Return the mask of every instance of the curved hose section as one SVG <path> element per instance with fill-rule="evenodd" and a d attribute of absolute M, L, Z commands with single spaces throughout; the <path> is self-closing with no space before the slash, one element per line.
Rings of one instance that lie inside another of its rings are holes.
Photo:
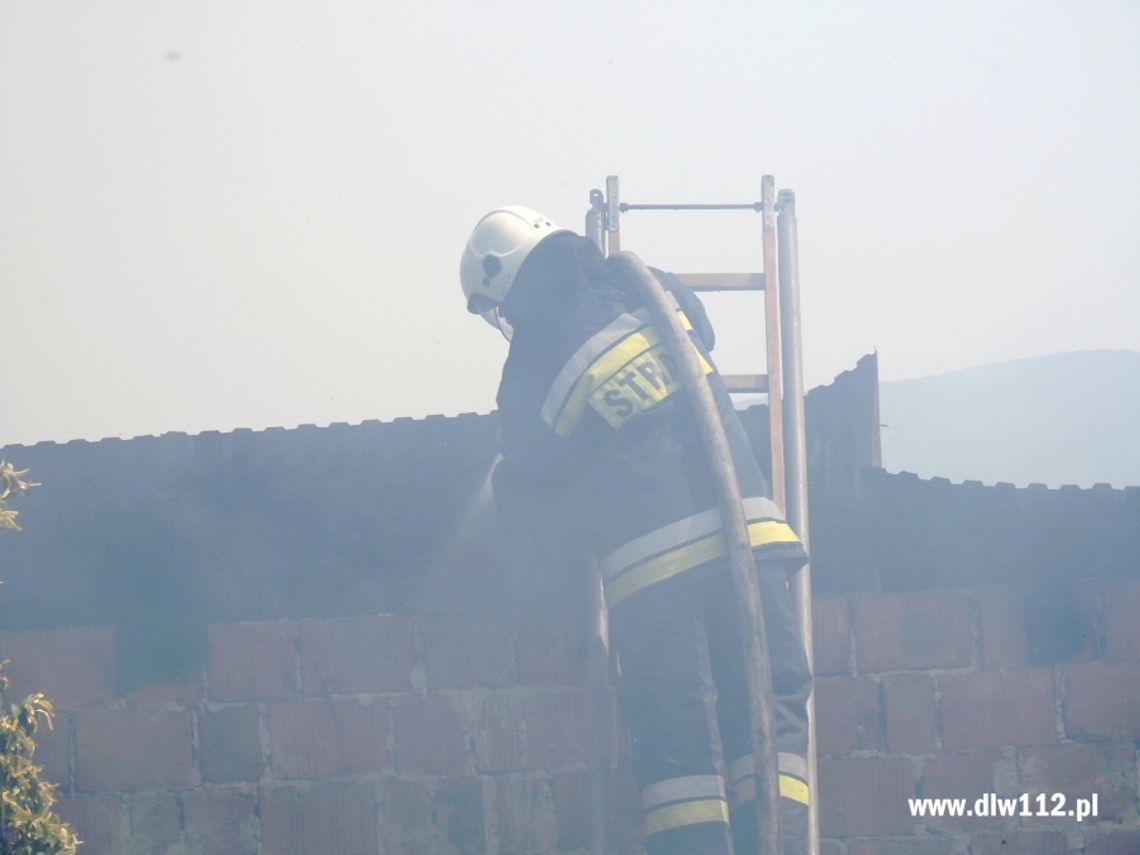
<path fill-rule="evenodd" d="M 741 633 L 751 716 L 753 754 L 756 772 L 757 801 L 756 820 L 760 854 L 781 852 L 779 827 L 777 758 L 773 728 L 773 710 L 771 669 L 766 648 L 762 641 L 766 637 L 754 559 L 732 456 L 715 401 L 697 359 L 697 353 L 665 291 L 638 256 L 628 251 L 610 255 L 608 262 L 637 285 L 656 324 L 661 331 L 680 369 L 687 395 L 692 406 L 718 494 L 718 504 L 737 604 L 738 620 Z"/>

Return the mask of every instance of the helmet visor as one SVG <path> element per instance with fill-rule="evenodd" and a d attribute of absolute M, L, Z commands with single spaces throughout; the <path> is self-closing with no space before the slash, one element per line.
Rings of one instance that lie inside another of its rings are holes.
<path fill-rule="evenodd" d="M 511 341 L 513 334 L 513 328 L 503 316 L 499 307 L 497 306 L 480 314 L 490 324 L 499 330 L 507 341 Z"/>

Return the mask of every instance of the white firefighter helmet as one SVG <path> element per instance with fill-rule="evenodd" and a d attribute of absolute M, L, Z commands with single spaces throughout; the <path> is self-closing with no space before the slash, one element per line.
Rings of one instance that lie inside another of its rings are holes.
<path fill-rule="evenodd" d="M 524 261 L 540 242 L 553 234 L 570 231 L 556 225 L 540 213 L 524 206 L 507 206 L 493 210 L 480 219 L 469 238 L 461 260 L 460 277 L 469 312 L 478 314 L 510 338 L 510 329 L 499 312 Z"/>

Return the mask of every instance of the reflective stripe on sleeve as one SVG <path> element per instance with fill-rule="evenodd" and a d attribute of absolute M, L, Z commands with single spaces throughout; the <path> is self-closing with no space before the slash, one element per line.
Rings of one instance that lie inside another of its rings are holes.
<path fill-rule="evenodd" d="M 697 514 L 649 533 L 619 548 L 600 561 L 605 587 L 605 597 L 608 606 L 612 607 L 622 600 L 652 584 L 662 581 L 725 554 L 724 538 L 720 530 L 719 513 L 715 509 Z M 798 543 L 799 539 L 784 520 L 771 500 L 751 497 L 744 502 L 750 540 L 753 547 L 760 549 L 773 544 Z"/>
<path fill-rule="evenodd" d="M 707 774 L 671 778 L 646 786 L 641 793 L 642 805 L 645 812 L 645 835 L 651 835 L 688 825 L 710 822 L 729 823 L 729 814 L 724 782 L 720 775 Z"/>
<path fill-rule="evenodd" d="M 810 803 L 810 795 L 807 783 L 807 766 L 806 759 L 799 755 L 783 752 L 778 752 L 778 770 L 779 796 L 806 805 Z M 756 784 L 753 759 L 751 755 L 746 755 L 729 764 L 729 777 L 733 793 L 733 805 L 738 806 L 756 797 Z"/>

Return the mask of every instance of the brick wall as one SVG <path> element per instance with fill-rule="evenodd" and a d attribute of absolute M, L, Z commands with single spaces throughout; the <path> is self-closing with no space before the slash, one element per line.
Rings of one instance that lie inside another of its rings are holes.
<path fill-rule="evenodd" d="M 1025 606 L 1034 592 L 1009 586 L 985 586 L 974 589 L 852 594 L 818 599 L 815 605 L 818 746 L 820 754 L 821 822 L 828 855 L 922 855 L 1083 852 L 1092 855 L 1140 852 L 1136 750 L 1140 735 L 1140 583 L 1124 579 L 1105 583 L 1092 580 L 1079 584 L 1085 647 L 1066 661 L 1035 666 L 1025 623 Z M 1070 801 L 1098 794 L 1100 819 L 1079 824 L 1069 819 L 913 818 L 905 800 L 913 796 L 975 798 L 990 792 L 1010 796 L 1064 793 Z"/>
<path fill-rule="evenodd" d="M 39 689 L 56 699 L 56 729 L 43 732 L 37 758 L 60 788 L 62 812 L 86 842 L 82 852 L 238 855 L 409 853 L 583 853 L 587 847 L 590 720 L 585 678 L 585 637 L 576 623 L 558 618 L 515 620 L 492 616 L 368 616 L 214 624 L 208 629 L 208 664 L 189 680 L 148 686 L 116 698 L 114 629 L 72 628 L 0 633 L 0 657 L 11 659 L 12 696 Z M 1137 775 L 1140 722 L 1140 582 L 1122 580 L 1081 586 L 1088 644 L 1077 658 L 1051 665 L 1031 665 L 1022 607 L 1027 592 L 1009 587 L 842 595 L 818 600 L 815 607 L 821 816 L 826 855 L 923 855 L 1079 852 L 1097 855 L 1140 852 Z M 977 797 L 989 791 L 1005 796 L 1060 792 L 1072 799 L 1099 794 L 1097 821 L 983 818 L 917 819 L 908 815 L 907 797 Z M 629 816 L 615 807 L 613 833 L 628 832 Z"/>
<path fill-rule="evenodd" d="M 497 617 L 368 615 L 342 618 L 242 622 L 210 626 L 208 665 L 188 680 L 147 686 L 117 699 L 113 629 L 70 628 L 0 633 L 0 657 L 11 659 L 12 698 L 37 689 L 53 696 L 58 714 L 53 731 L 41 731 L 37 756 L 48 779 L 60 785 L 60 811 L 85 842 L 82 854 L 241 855 L 408 853 L 536 853 L 581 851 L 586 844 L 587 755 L 590 723 L 585 682 L 585 636 L 571 624 L 553 619 L 512 621 Z"/>

